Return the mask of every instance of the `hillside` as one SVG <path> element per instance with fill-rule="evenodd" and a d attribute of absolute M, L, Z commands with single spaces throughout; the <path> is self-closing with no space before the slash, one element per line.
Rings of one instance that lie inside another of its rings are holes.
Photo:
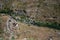
<path fill-rule="evenodd" d="M 4 7 L 9 8 L 15 11 L 14 12 L 17 10 L 18 11 L 18 14 L 20 10 L 23 10 L 26 11 L 26 16 L 28 16 L 30 18 L 35 20 L 38 20 L 38 21 L 49 21 L 52 22 L 52 21 L 60 23 L 60 0 L 10 0 L 8 1 L 8 0 L 6 1 L 6 0 L 3 0 L 1 1 L 4 4 Z M 19 10 L 19 11 L 18 11 Z"/>
<path fill-rule="evenodd" d="M 0 40 L 60 40 L 60 0 L 0 0 Z"/>
<path fill-rule="evenodd" d="M 22 22 L 17 22 L 18 23 L 18 27 L 12 26 L 13 25 L 12 23 L 14 23 L 14 20 L 13 19 L 10 19 L 10 20 L 12 20 L 11 24 L 10 25 L 11 27 L 7 29 L 4 29 L 4 28 L 7 28 L 6 24 L 7 20 L 9 20 L 10 16 L 6 15 L 3 16 L 2 15 L 0 17 L 1 17 L 2 22 L 1 25 L 4 25 L 4 26 L 0 26 L 1 27 L 3 28 L 3 30 L 6 30 L 6 31 L 4 31 L 4 33 L 2 33 L 2 35 L 0 35 L 3 38 L 3 40 L 9 40 L 11 36 L 12 37 L 11 34 L 13 32 L 14 34 L 13 34 L 14 35 L 13 38 L 11 40 L 14 40 L 15 39 L 15 40 L 48 40 L 48 39 L 59 40 L 60 38 L 59 36 L 60 34 L 59 33 L 60 33 L 60 30 L 52 29 L 47 27 L 38 27 L 39 26 L 29 25 L 30 24 L 22 23 Z M 8 29 L 13 28 L 12 32 L 11 32 L 11 30 L 10 31 Z M 8 32 L 11 32 L 11 33 Z M 6 38 L 9 38 L 9 39 Z M 7 32 L 7 31 L 9 31 Z M 6 34 L 6 33 L 8 33 Z M 5 23 L 5 24 L 4 23 Z M 9 27 L 9 26 L 8 26 Z M 17 32 L 17 33 L 16 32 Z M 2 40 L 2 39 L 1 40 Z"/>

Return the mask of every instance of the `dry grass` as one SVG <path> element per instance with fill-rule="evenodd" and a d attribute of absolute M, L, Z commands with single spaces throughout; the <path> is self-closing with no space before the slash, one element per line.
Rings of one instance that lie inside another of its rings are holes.
<path fill-rule="evenodd" d="M 21 40 L 25 38 L 27 38 L 29 40 L 33 39 L 34 40 L 47 40 L 47 37 L 48 39 L 50 35 L 52 35 L 54 40 L 56 40 L 60 39 L 60 38 L 56 37 L 57 35 L 54 29 L 50 29 L 45 27 L 37 27 L 32 25 L 28 26 L 28 25 L 23 23 L 19 23 L 20 30 L 20 34 L 17 40 Z"/>
<path fill-rule="evenodd" d="M 33 25 L 29 25 L 24 23 L 18 22 L 20 30 L 19 28 L 18 33 L 20 34 L 16 35 L 19 37 L 15 40 L 25 40 L 23 39 L 27 38 L 27 40 L 47 40 L 48 39 L 51 34 L 53 38 L 53 40 L 59 40 L 60 39 L 56 32 L 55 33 L 56 30 L 55 29 L 51 29 L 46 27 L 38 27 Z M 6 22 L 9 17 L 10 16 L 4 15 L 6 16 L 0 16 L 2 19 L 3 20 L 2 25 L 1 27 L 4 28 Z M 58 31 L 58 30 L 57 29 L 57 31 Z M 60 32 L 60 31 L 59 30 L 59 32 Z"/>
<path fill-rule="evenodd" d="M 6 22 L 9 17 L 10 16 L 4 15 L 5 16 L 1 15 L 0 16 L 0 17 L 2 21 L 1 22 L 1 26 L 0 27 L 4 28 L 6 26 Z"/>

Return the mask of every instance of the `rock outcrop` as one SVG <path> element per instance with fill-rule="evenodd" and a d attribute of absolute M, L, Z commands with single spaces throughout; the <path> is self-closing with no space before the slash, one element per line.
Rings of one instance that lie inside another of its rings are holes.
<path fill-rule="evenodd" d="M 19 34 L 18 30 L 19 32 L 19 27 L 17 21 L 15 20 L 11 17 L 6 15 L 7 16 L 1 16 L 3 21 L 2 20 L 2 25 L 4 25 L 6 26 L 0 26 L 3 27 L 3 31 L 5 32 L 2 33 L 3 37 L 4 40 L 9 40 L 16 39 L 18 34 Z M 5 24 L 3 24 L 3 23 L 4 23 Z"/>

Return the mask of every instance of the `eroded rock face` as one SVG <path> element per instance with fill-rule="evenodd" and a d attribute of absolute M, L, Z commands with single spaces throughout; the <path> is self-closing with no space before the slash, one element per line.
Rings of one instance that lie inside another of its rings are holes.
<path fill-rule="evenodd" d="M 19 26 L 18 28 L 18 23 L 15 21 L 17 20 L 15 20 L 11 17 L 7 20 L 6 25 L 6 27 L 4 27 L 4 31 L 5 35 L 4 33 L 5 37 L 6 35 L 5 40 L 12 40 L 12 38 L 16 39 L 18 34 Z"/>

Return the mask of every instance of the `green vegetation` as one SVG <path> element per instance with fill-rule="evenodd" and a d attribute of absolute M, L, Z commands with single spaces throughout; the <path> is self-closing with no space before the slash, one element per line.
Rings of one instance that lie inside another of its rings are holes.
<path fill-rule="evenodd" d="M 7 8 L 0 10 L 0 15 L 2 13 L 11 15 L 12 14 L 10 13 L 14 11 L 9 9 L 10 8 Z"/>
<path fill-rule="evenodd" d="M 34 38 L 28 38 L 28 40 L 34 40 Z"/>
<path fill-rule="evenodd" d="M 17 20 L 15 17 L 17 16 L 15 15 L 20 16 L 20 20 L 19 18 L 18 21 L 22 22 L 26 21 L 24 22 L 28 24 L 36 25 L 40 27 L 40 26 L 52 28 L 60 30 L 60 24 L 55 22 L 47 22 L 35 21 L 34 22 L 32 21 L 27 17 L 23 15 L 22 16 L 15 14 L 12 10 L 8 9 L 3 9 L 5 10 L 0 11 L 0 13 L 4 13 L 9 15 L 13 17 L 11 18 L 15 18 L 13 19 Z"/>
<path fill-rule="evenodd" d="M 0 34 L 2 34 L 4 32 L 2 28 L 0 28 Z"/>
<path fill-rule="evenodd" d="M 40 27 L 40 26 L 47 27 L 60 30 L 60 24 L 55 22 L 42 22 L 38 21 L 40 22 L 35 22 L 34 25 L 36 25 Z"/>
<path fill-rule="evenodd" d="M 2 28 L 0 28 L 0 34 L 2 34 L 4 32 Z"/>
<path fill-rule="evenodd" d="M 0 40 L 3 40 L 2 36 L 1 38 L 0 36 Z"/>
<path fill-rule="evenodd" d="M 6 9 L 5 10 L 1 10 L 0 13 L 8 13 L 10 11 Z"/>
<path fill-rule="evenodd" d="M 11 40 L 15 40 L 15 38 L 13 36 Z"/>
<path fill-rule="evenodd" d="M 4 33 L 3 32 L 3 30 L 1 26 L 0 28 L 0 34 Z M 0 27 L 2 23 L 2 19 L 0 17 Z"/>
<path fill-rule="evenodd" d="M 0 16 L 0 18 L 0 24 L 2 21 Z"/>

